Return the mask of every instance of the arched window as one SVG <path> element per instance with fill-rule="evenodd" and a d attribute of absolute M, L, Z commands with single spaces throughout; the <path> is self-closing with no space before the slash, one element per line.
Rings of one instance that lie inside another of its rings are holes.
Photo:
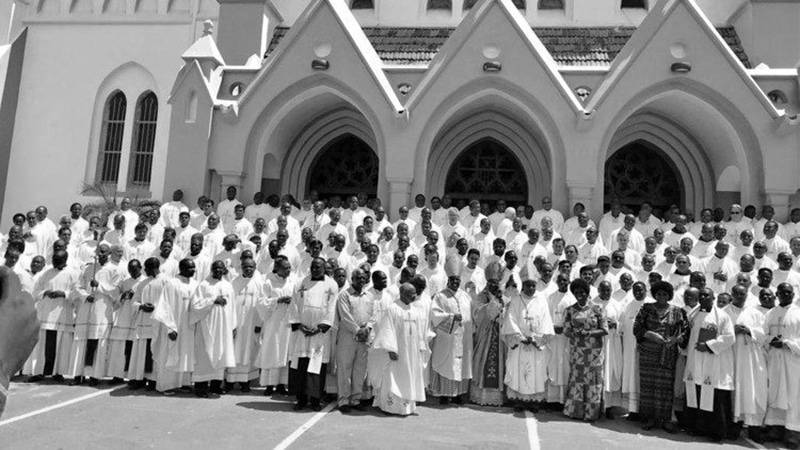
<path fill-rule="evenodd" d="M 512 0 L 512 2 L 517 8 L 521 10 L 525 10 L 526 8 L 526 0 Z M 465 0 L 463 5 L 463 9 L 466 10 L 470 9 L 476 4 L 478 0 Z"/>
<path fill-rule="evenodd" d="M 452 0 L 427 0 L 427 10 L 452 10 Z"/>
<path fill-rule="evenodd" d="M 374 9 L 374 1 L 372 0 L 352 0 L 351 7 L 351 9 L 355 10 L 358 9 Z"/>
<path fill-rule="evenodd" d="M 564 0 L 538 0 L 538 10 L 564 10 Z"/>
<path fill-rule="evenodd" d="M 141 96 L 137 104 L 134 127 L 133 144 L 131 151 L 130 168 L 128 183 L 130 188 L 149 188 L 151 177 L 158 112 L 158 100 L 154 92 L 147 92 Z"/>
<path fill-rule="evenodd" d="M 126 112 L 127 103 L 125 95 L 119 91 L 115 91 L 109 98 L 106 103 L 103 115 L 103 119 L 101 141 L 101 147 L 99 152 L 99 156 L 97 176 L 97 181 L 101 183 L 118 183 Z"/>

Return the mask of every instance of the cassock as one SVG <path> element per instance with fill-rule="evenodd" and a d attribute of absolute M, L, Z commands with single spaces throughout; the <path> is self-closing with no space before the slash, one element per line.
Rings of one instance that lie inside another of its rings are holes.
<path fill-rule="evenodd" d="M 800 377 L 796 375 L 800 372 L 800 308 L 795 303 L 787 306 L 776 305 L 766 316 L 767 342 L 771 342 L 775 338 L 781 339 L 784 344 L 782 348 L 768 346 L 768 375 L 769 383 L 768 388 L 767 411 L 765 425 L 785 426 L 789 430 L 800 431 Z"/>
<path fill-rule="evenodd" d="M 687 404 L 695 418 L 693 425 L 700 431 L 711 434 L 715 438 L 725 437 L 731 417 L 732 411 L 730 395 L 734 387 L 734 358 L 733 347 L 735 340 L 733 322 L 729 315 L 714 305 L 709 312 L 699 310 L 691 321 L 691 331 L 688 346 L 687 364 L 683 380 L 686 384 Z M 702 338 L 711 352 L 700 352 L 694 348 L 701 338 L 700 333 L 704 334 Z"/>
<path fill-rule="evenodd" d="M 766 321 L 766 314 L 769 310 L 761 306 L 747 307 L 741 309 L 730 303 L 725 309 L 734 321 L 734 325 L 743 325 L 749 329 L 750 334 L 736 334 L 736 342 L 734 346 L 735 362 L 734 413 L 734 421 L 741 422 L 748 426 L 762 427 L 766 412 L 768 391 L 766 342 L 767 336 L 765 327 Z"/>
<path fill-rule="evenodd" d="M 610 326 L 612 320 L 617 325 L 613 327 L 609 326 L 609 332 L 603 338 L 605 350 L 604 371 L 604 405 L 606 408 L 614 406 L 623 406 L 621 389 L 622 385 L 624 361 L 622 338 L 620 325 L 623 309 L 621 304 L 613 300 L 604 301 L 597 296 L 592 302 L 601 307 L 604 311 Z"/>
<path fill-rule="evenodd" d="M 156 376 L 156 387 L 158 391 L 165 392 L 186 385 L 190 382 L 190 375 L 195 365 L 194 349 L 195 345 L 195 326 L 190 323 L 190 313 L 192 301 L 200 284 L 192 278 L 187 278 L 180 275 L 172 279 L 164 286 L 161 297 L 156 305 L 152 318 L 160 324 L 156 341 L 153 345 L 155 349 L 154 356 L 158 368 Z M 175 331 L 178 335 L 176 340 L 170 340 L 167 335 Z"/>
<path fill-rule="evenodd" d="M 786 386 L 787 396 L 787 406 L 785 428 L 796 433 L 800 432 L 800 376 L 797 375 L 800 373 L 800 308 L 795 303 L 786 314 L 783 321 L 783 340 L 786 357 L 784 361 L 785 367 L 784 373 L 787 374 Z"/>
<path fill-rule="evenodd" d="M 289 390 L 292 395 L 298 396 L 298 401 L 302 403 L 301 396 L 309 396 L 318 401 L 323 397 L 325 378 L 320 376 L 325 374 L 331 355 L 330 335 L 323 331 L 307 337 L 299 328 L 303 325 L 314 330 L 321 325 L 333 326 L 335 321 L 338 291 L 338 287 L 332 278 L 325 276 L 320 280 L 314 280 L 309 276 L 301 282 L 289 308 L 289 321 L 293 330 L 290 337 L 289 348 L 290 371 L 289 376 Z"/>
<path fill-rule="evenodd" d="M 144 305 L 150 304 L 154 307 L 159 301 L 168 278 L 161 273 L 156 277 L 149 277 L 138 286 L 132 301 L 133 308 L 135 312 L 133 342 L 127 379 L 133 380 L 148 380 L 155 381 L 154 374 L 155 370 L 154 359 L 152 355 L 153 346 L 152 341 L 157 337 L 158 323 L 152 317 L 154 311 L 146 311 L 139 309 Z"/>
<path fill-rule="evenodd" d="M 251 380 L 258 378 L 259 374 L 255 364 L 259 351 L 259 335 L 255 333 L 256 327 L 261 328 L 263 321 L 259 315 L 256 306 L 261 300 L 266 298 L 267 290 L 266 285 L 260 277 L 255 276 L 248 278 L 241 275 L 231 282 L 235 297 L 237 320 L 237 333 L 234 339 L 234 349 L 237 367 L 229 369 L 226 375 L 226 381 L 230 383 L 234 382 L 247 383 Z"/>
<path fill-rule="evenodd" d="M 647 297 L 639 302 L 630 294 L 630 299 L 622 302 L 623 309 L 619 317 L 619 321 L 618 325 L 619 331 L 622 336 L 622 380 L 621 391 L 623 398 L 622 407 L 627 408 L 630 413 L 638 413 L 640 387 L 639 386 L 639 360 L 637 348 L 637 339 L 634 333 L 634 324 L 641 307 L 646 303 L 653 301 Z"/>
<path fill-rule="evenodd" d="M 70 357 L 70 374 L 75 377 L 86 376 L 94 378 L 100 378 L 106 375 L 108 345 L 108 339 L 113 322 L 114 311 L 119 305 L 119 287 L 124 279 L 123 273 L 115 266 L 109 262 L 104 265 L 95 262 L 88 265 L 81 276 L 77 290 L 77 299 L 74 340 Z M 93 289 L 90 284 L 94 278 L 99 285 Z M 94 296 L 94 302 L 90 303 L 85 300 L 90 296 Z"/>
<path fill-rule="evenodd" d="M 130 356 L 135 334 L 135 326 L 134 321 L 136 313 L 134 307 L 132 298 L 122 298 L 122 294 L 126 292 L 136 292 L 139 285 L 147 279 L 144 275 L 137 278 L 128 277 L 124 280 L 120 288 L 120 301 L 121 305 L 116 312 L 113 326 L 110 335 L 108 371 L 108 375 L 117 378 L 126 378 L 129 367 Z"/>
<path fill-rule="evenodd" d="M 80 274 L 75 270 L 68 268 L 61 270 L 51 268 L 44 271 L 37 281 L 33 291 L 33 296 L 36 301 L 37 318 L 40 324 L 39 341 L 34 349 L 32 375 L 44 375 L 65 374 L 69 373 L 70 354 L 73 342 L 74 314 L 73 300 Z M 60 291 L 66 295 L 53 298 L 41 295 L 47 291 Z"/>
<path fill-rule="evenodd" d="M 413 303 L 408 306 L 398 299 L 388 306 L 381 316 L 370 353 L 368 370 L 370 382 L 374 389 L 375 395 L 373 405 L 388 413 L 402 415 L 414 414 L 417 402 L 425 401 L 424 361 L 428 360 L 428 341 L 432 336 L 428 328 L 428 317 L 425 313 L 425 308 L 415 308 Z M 397 353 L 398 357 L 395 362 L 390 359 L 389 352 Z"/>
<path fill-rule="evenodd" d="M 509 303 L 501 333 L 508 347 L 504 382 L 507 387 L 507 395 L 510 399 L 526 401 L 540 401 L 545 399 L 548 377 L 547 370 L 551 352 L 549 347 L 555 333 L 546 295 L 537 293 L 530 297 L 523 293 L 518 296 L 513 297 Z M 532 338 L 532 344 L 525 342 L 528 338 Z"/>
<path fill-rule="evenodd" d="M 274 386 L 288 383 L 288 354 L 291 329 L 289 322 L 289 313 L 290 304 L 278 303 L 277 300 L 282 297 L 287 296 L 294 298 L 297 287 L 301 280 L 297 277 L 291 274 L 287 278 L 283 278 L 273 272 L 266 276 L 265 296 L 257 303 L 257 310 L 264 324 L 262 330 L 262 340 L 256 366 L 262 369 L 259 385 Z"/>
<path fill-rule="evenodd" d="M 551 403 L 564 403 L 565 387 L 569 377 L 569 355 L 568 351 L 569 343 L 568 338 L 564 336 L 562 332 L 557 332 L 550 344 L 550 357 L 547 363 L 548 382 L 547 391 L 547 401 Z M 564 314 L 566 309 L 577 301 L 571 293 L 557 291 L 548 296 L 548 307 L 554 328 L 558 328 L 563 331 L 564 323 Z"/>
<path fill-rule="evenodd" d="M 432 345 L 431 364 L 431 390 L 434 395 L 452 397 L 467 393 L 469 388 L 469 381 L 472 377 L 473 333 L 473 327 L 471 313 L 471 298 L 467 293 L 460 289 L 455 292 L 447 288 L 433 296 L 431 312 L 431 324 L 436 337 Z M 461 314 L 462 321 L 454 321 L 455 314 Z"/>
<path fill-rule="evenodd" d="M 209 278 L 200 283 L 191 305 L 190 324 L 195 324 L 195 367 L 192 376 L 192 382 L 205 382 L 213 380 L 223 380 L 224 369 L 235 367 L 236 363 L 233 341 L 233 332 L 237 327 L 237 316 L 235 296 L 231 285 L 228 281 Z M 227 302 L 224 306 L 215 304 L 215 300 L 220 296 L 224 297 Z"/>

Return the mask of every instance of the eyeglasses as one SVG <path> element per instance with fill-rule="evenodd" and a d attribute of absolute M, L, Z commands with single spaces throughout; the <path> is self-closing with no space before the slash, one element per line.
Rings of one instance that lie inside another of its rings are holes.
<path fill-rule="evenodd" d="M 730 212 L 731 215 L 739 215 L 742 213 L 740 212 Z"/>

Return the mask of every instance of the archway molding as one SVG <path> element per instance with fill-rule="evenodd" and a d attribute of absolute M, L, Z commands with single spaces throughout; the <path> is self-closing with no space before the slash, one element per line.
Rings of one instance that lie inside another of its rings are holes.
<path fill-rule="evenodd" d="M 562 130 L 550 111 L 528 92 L 507 80 L 483 78 L 466 84 L 452 93 L 426 116 L 430 118 L 421 132 L 416 154 L 415 174 L 425 173 L 425 179 L 414 179 L 413 192 L 425 192 L 431 195 L 441 195 L 449 165 L 442 167 L 437 165 L 451 163 L 458 153 L 474 142 L 484 137 L 494 137 L 510 149 L 524 166 L 528 183 L 528 199 L 531 204 L 537 204 L 542 196 L 552 196 L 556 205 L 567 204 L 566 181 L 566 151 L 562 138 Z M 547 175 L 545 181 L 531 177 L 543 172 Z M 487 121 L 483 124 L 476 124 L 476 117 Z"/>
<path fill-rule="evenodd" d="M 384 172 L 383 166 L 384 162 L 376 151 L 377 143 L 370 127 L 363 115 L 349 108 L 345 108 L 333 111 L 318 118 L 310 123 L 297 137 L 290 147 L 285 159 L 281 173 L 281 180 L 282 192 L 296 193 L 301 199 L 306 193 L 307 181 L 313 165 L 321 151 L 332 141 L 345 135 L 353 135 L 367 144 L 379 158 L 380 174 Z"/>
<path fill-rule="evenodd" d="M 742 203 L 761 204 L 759 187 L 764 185 L 763 157 L 757 135 L 747 117 L 727 98 L 712 87 L 688 78 L 679 78 L 675 77 L 652 85 L 630 96 L 618 109 L 619 113 L 606 125 L 596 162 L 599 181 L 604 179 L 604 164 L 612 152 L 620 148 L 612 144 L 622 126 L 633 117 L 645 113 L 650 113 L 664 118 L 669 117 L 672 124 L 679 129 L 695 143 L 694 147 L 701 149 L 702 160 L 706 163 L 700 168 L 707 170 L 708 178 L 701 184 L 703 196 L 698 199 L 696 192 L 693 208 L 700 208 L 712 204 L 715 168 L 710 159 L 728 153 L 742 172 L 741 199 Z M 676 115 L 674 106 L 669 112 L 662 104 L 667 102 L 674 104 L 683 104 L 683 108 L 695 108 L 704 115 L 705 124 L 684 123 L 679 125 L 681 115 Z M 720 142 L 700 144 L 703 131 L 702 126 L 724 130 L 726 139 Z M 597 213 L 601 212 L 602 201 L 594 202 Z"/>
<path fill-rule="evenodd" d="M 688 211 L 698 211 L 706 205 L 712 204 L 715 184 L 712 170 L 701 146 L 686 131 L 667 119 L 651 112 L 644 112 L 631 117 L 621 126 L 613 136 L 601 168 L 605 172 L 605 164 L 616 152 L 630 144 L 640 141 L 647 143 L 653 148 L 660 150 L 669 160 L 673 164 L 678 175 L 682 180 L 685 191 L 682 196 L 685 202 L 684 208 Z M 602 180 L 606 179 L 604 172 Z"/>
<path fill-rule="evenodd" d="M 281 166 L 282 190 L 288 181 L 283 179 L 286 175 L 287 166 L 291 168 L 288 173 L 294 173 L 295 163 L 287 164 L 287 159 L 293 158 L 292 153 L 298 151 L 296 145 L 304 141 L 301 137 L 313 124 L 330 116 L 329 120 L 334 122 L 337 111 L 347 110 L 359 117 L 357 127 L 363 135 L 368 130 L 369 140 L 365 140 L 377 154 L 381 164 L 381 175 L 378 188 L 378 196 L 384 196 L 387 192 L 385 177 L 385 143 L 378 115 L 355 89 L 323 74 L 315 74 L 299 81 L 284 90 L 265 104 L 253 121 L 245 148 L 242 171 L 246 175 L 245 182 L 246 188 L 256 192 L 261 184 L 263 162 L 265 154 L 272 154 Z M 301 190 L 285 192 L 298 196 L 306 194 Z M 261 103 L 251 102 L 248 107 L 255 107 Z M 299 185 L 304 186 L 304 179 L 300 179 Z M 331 140 L 338 135 L 328 135 Z M 343 129 L 340 134 L 348 131 Z"/>

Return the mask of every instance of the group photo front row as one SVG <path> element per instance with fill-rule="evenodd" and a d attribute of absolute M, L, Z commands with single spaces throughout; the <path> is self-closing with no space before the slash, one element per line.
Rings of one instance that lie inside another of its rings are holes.
<path fill-rule="evenodd" d="M 566 220 L 546 196 L 538 209 L 530 205 L 508 206 L 504 201 L 458 200 L 420 195 L 390 218 L 381 201 L 362 192 L 344 200 L 335 195 L 322 201 L 314 190 L 300 204 L 290 195 L 257 195 L 245 206 L 232 185 L 218 204 L 202 195 L 191 210 L 178 189 L 169 202 L 135 204 L 128 198 L 105 210 L 74 203 L 67 214 L 51 220 L 46 206 L 16 214 L 0 248 L 6 266 L 34 306 L 39 324 L 38 342 L 14 381 L 122 384 L 163 394 L 216 398 L 231 391 L 263 388 L 263 396 L 293 396 L 295 410 L 319 411 L 333 401 L 343 415 L 374 408 L 387 415 L 419 414 L 418 405 L 433 396 L 443 409 L 470 403 L 488 407 L 512 406 L 515 412 L 556 413 L 587 422 L 621 419 L 637 423 L 643 430 L 660 429 L 716 442 L 746 437 L 758 443 L 779 441 L 786 449 L 800 447 L 800 350 L 800 208 L 791 209 L 787 223 L 778 223 L 772 206 L 739 206 L 703 209 L 698 218 L 676 206 L 626 205 L 612 198 L 609 210 L 595 222 L 580 202 Z"/>

